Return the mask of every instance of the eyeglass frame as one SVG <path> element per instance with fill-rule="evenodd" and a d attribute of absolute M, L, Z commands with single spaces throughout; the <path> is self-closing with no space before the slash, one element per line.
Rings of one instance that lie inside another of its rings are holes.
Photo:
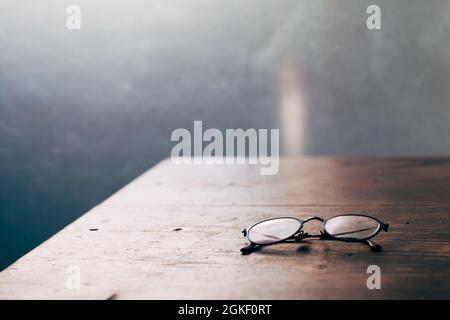
<path fill-rule="evenodd" d="M 248 246 L 241 248 L 241 253 L 248 255 L 255 246 L 266 246 L 281 243 L 291 239 L 298 241 L 308 238 L 319 238 L 322 240 L 334 240 L 346 242 L 352 242 L 365 243 L 370 247 L 371 251 L 377 252 L 381 251 L 381 246 L 369 240 L 380 234 L 381 230 L 387 232 L 389 228 L 389 224 L 382 221 L 372 216 L 366 214 L 354 213 L 350 213 L 346 214 L 342 214 L 326 219 L 316 216 L 312 216 L 305 219 L 304 220 L 294 217 L 285 216 L 272 218 L 262 220 L 250 226 L 245 228 L 241 231 L 250 243 Z M 336 237 L 328 233 L 325 227 L 326 223 L 332 219 L 343 216 L 356 216 L 369 218 L 376 221 L 378 224 L 377 230 L 371 235 L 367 237 L 359 239 L 344 239 Z M 297 220 L 300 224 L 299 228 L 291 236 L 277 241 L 264 244 L 254 243 L 249 237 L 249 231 L 255 226 L 268 221 L 278 220 L 276 219 L 292 219 Z M 322 222 L 322 229 L 318 235 L 311 235 L 303 231 L 304 224 L 312 220 L 316 220 Z"/>

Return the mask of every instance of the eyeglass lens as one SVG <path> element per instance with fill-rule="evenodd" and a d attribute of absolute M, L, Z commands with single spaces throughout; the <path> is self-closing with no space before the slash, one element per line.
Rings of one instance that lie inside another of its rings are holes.
<path fill-rule="evenodd" d="M 261 244 L 261 245 L 273 243 L 284 240 L 292 236 L 298 231 L 301 226 L 301 222 L 296 219 L 292 218 L 278 218 L 260 222 L 255 225 L 248 230 L 248 237 L 250 241 L 256 244 Z"/>
<path fill-rule="evenodd" d="M 354 241 L 366 239 L 374 235 L 378 230 L 380 226 L 378 221 L 370 217 L 354 215 L 345 215 L 332 218 L 325 223 L 325 231 L 332 236 L 341 240 Z"/>

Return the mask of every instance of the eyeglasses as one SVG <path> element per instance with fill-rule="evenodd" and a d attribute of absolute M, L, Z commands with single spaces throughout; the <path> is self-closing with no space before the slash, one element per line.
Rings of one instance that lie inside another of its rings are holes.
<path fill-rule="evenodd" d="M 362 214 L 346 214 L 333 217 L 327 220 L 319 217 L 310 217 L 304 220 L 292 217 L 279 217 L 261 221 L 241 231 L 250 242 L 248 246 L 241 248 L 242 254 L 249 254 L 258 246 L 265 246 L 288 241 L 300 241 L 307 238 L 318 238 L 324 240 L 336 240 L 350 242 L 360 242 L 369 246 L 372 251 L 381 251 L 381 246 L 369 240 L 378 234 L 381 230 L 388 231 L 389 225 L 373 217 Z M 311 235 L 302 231 L 304 223 L 314 220 L 322 222 L 322 229 L 319 234 Z"/>

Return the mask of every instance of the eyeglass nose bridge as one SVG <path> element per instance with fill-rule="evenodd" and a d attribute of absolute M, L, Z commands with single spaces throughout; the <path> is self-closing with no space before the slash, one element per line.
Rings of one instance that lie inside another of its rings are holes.
<path fill-rule="evenodd" d="M 318 221 L 324 223 L 324 219 L 320 217 L 316 216 L 311 216 L 313 217 L 309 217 L 304 220 L 302 220 L 302 228 L 304 224 L 310 221 L 314 221 L 312 220 Z M 324 232 L 322 231 L 321 230 L 319 234 L 315 234 L 303 233 L 302 237 L 320 237 L 320 238 L 324 236 Z"/>
<path fill-rule="evenodd" d="M 315 220 L 322 222 L 324 222 L 324 219 L 320 217 L 314 216 L 310 217 L 309 217 L 302 221 L 303 223 L 303 224 L 310 221 Z"/>

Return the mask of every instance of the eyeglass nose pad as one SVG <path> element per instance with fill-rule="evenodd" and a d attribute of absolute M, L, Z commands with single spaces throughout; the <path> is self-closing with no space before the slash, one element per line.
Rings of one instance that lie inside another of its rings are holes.
<path fill-rule="evenodd" d="M 389 224 L 387 223 L 383 223 L 381 226 L 382 230 L 385 230 L 383 231 L 387 232 L 389 228 Z"/>

